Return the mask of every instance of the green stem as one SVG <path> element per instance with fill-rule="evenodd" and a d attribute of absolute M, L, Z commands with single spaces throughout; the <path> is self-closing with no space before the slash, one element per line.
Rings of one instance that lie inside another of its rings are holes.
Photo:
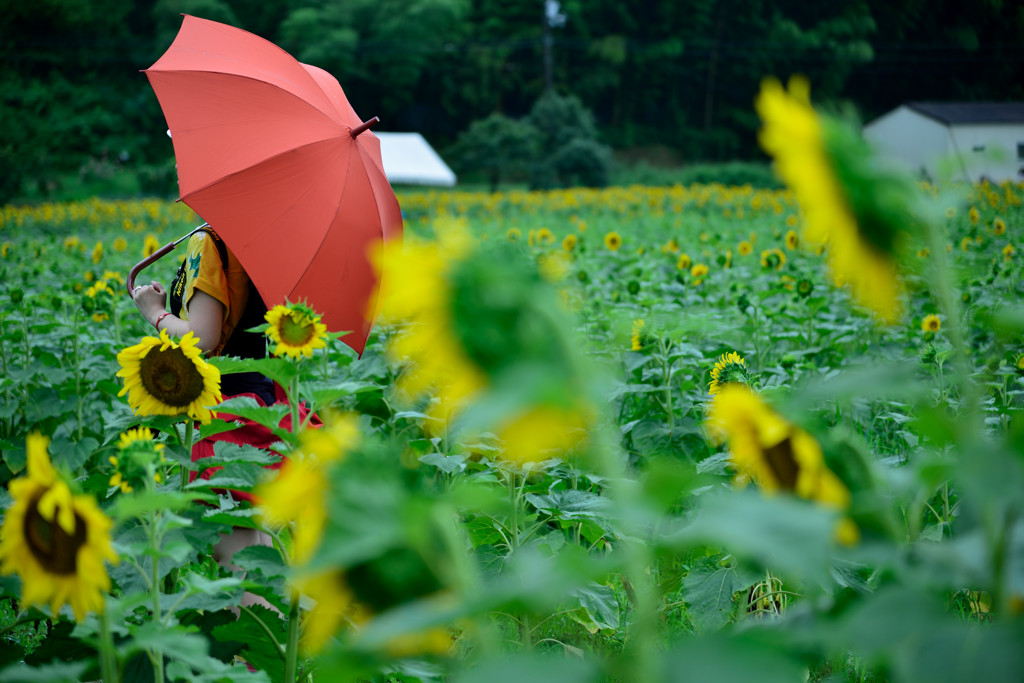
<path fill-rule="evenodd" d="M 300 621 L 300 595 L 298 591 L 293 589 L 291 593 L 291 602 L 289 611 L 287 641 L 285 646 L 284 675 L 284 683 L 294 683 L 296 679 L 298 645 Z M 295 376 L 289 383 L 288 398 L 290 408 L 292 433 L 297 436 L 302 426 L 299 421 L 299 377 Z"/>
<path fill-rule="evenodd" d="M 288 636 L 285 653 L 284 674 L 284 679 L 285 683 L 294 683 L 296 679 L 297 665 L 298 638 L 299 634 L 299 595 L 298 591 L 292 590 L 291 603 L 289 612 L 288 629 Z"/>
<path fill-rule="evenodd" d="M 657 592 L 652 584 L 648 569 L 654 564 L 650 546 L 642 540 L 649 532 L 638 526 L 639 522 L 628 511 L 637 509 L 641 505 L 639 489 L 631 485 L 624 460 L 618 456 L 617 438 L 606 425 L 598 425 L 594 431 L 594 462 L 596 469 L 608 482 L 608 491 L 623 526 L 622 538 L 638 540 L 624 542 L 620 546 L 624 554 L 624 572 L 634 589 L 635 596 L 634 615 L 625 646 L 627 654 L 631 660 L 631 680 L 649 681 L 658 679 L 655 651 L 658 640 L 658 617 Z"/>
<path fill-rule="evenodd" d="M 290 382 L 289 395 L 288 397 L 291 414 L 291 428 L 293 434 L 298 434 L 301 427 L 299 420 L 299 379 L 296 375 Z"/>
<path fill-rule="evenodd" d="M 105 683 L 118 683 L 119 679 L 119 670 L 117 663 L 113 640 L 110 628 L 109 619 L 106 609 L 103 609 L 100 614 L 101 637 L 99 645 L 100 653 L 100 665 L 102 681 Z"/>
<path fill-rule="evenodd" d="M 966 338 L 964 332 L 961 302 L 952 281 L 951 271 L 943 244 L 943 232 L 931 221 L 926 221 L 925 231 L 931 252 L 936 257 L 932 259 L 933 265 L 932 289 L 939 307 L 946 319 L 947 334 L 954 351 L 956 383 L 963 397 L 963 417 L 970 421 L 976 420 L 979 414 L 980 401 L 976 384 L 970 379 L 970 366 Z"/>
<path fill-rule="evenodd" d="M 662 361 L 663 390 L 664 398 L 664 403 L 670 429 L 674 431 L 675 424 L 671 382 L 671 364 L 668 359 L 668 354 L 669 350 L 663 338 L 659 337 L 659 343 Z"/>
<path fill-rule="evenodd" d="M 80 362 L 80 323 L 77 309 L 72 316 L 73 336 L 72 340 L 73 346 L 73 355 L 75 386 L 77 401 L 76 409 L 77 429 L 77 437 L 80 442 L 83 438 L 84 404 L 84 397 L 82 389 L 82 378 L 84 371 Z"/>
<path fill-rule="evenodd" d="M 161 609 L 159 572 L 159 562 L 161 541 L 159 527 L 160 511 L 156 510 L 152 514 L 149 526 L 149 536 L 152 566 L 151 571 L 151 594 L 153 613 L 153 622 L 162 622 Z M 163 683 L 164 678 L 162 650 L 155 648 L 149 653 L 154 667 L 155 683 Z"/>
<path fill-rule="evenodd" d="M 185 422 L 185 432 L 183 442 L 186 457 L 191 459 L 194 434 L 194 420 L 190 418 Z M 182 466 L 180 472 L 181 484 L 180 482 L 181 490 L 184 491 L 189 482 L 189 468 Z"/>
<path fill-rule="evenodd" d="M 993 607 L 996 612 L 997 617 L 1004 619 L 1009 615 L 1007 584 L 1007 557 L 1010 547 L 1009 536 L 1018 516 L 1015 510 L 1009 508 L 1001 515 L 1001 519 L 994 520 L 993 528 L 990 534 L 990 539 L 992 568 L 992 587 L 991 594 Z"/>

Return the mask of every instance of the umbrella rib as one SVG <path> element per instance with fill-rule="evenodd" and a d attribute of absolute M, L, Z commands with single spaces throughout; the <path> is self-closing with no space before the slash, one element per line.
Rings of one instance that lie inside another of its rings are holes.
<path fill-rule="evenodd" d="M 187 196 L 192 196 L 240 174 L 245 173 L 256 167 L 282 157 L 287 154 L 293 153 L 308 147 L 331 141 L 338 138 L 343 138 L 343 135 L 330 138 L 326 138 L 309 142 L 298 146 L 289 148 L 278 153 L 264 158 L 257 163 L 231 172 L 225 175 L 220 176 L 213 180 L 201 186 L 190 191 Z M 187 198 L 183 194 L 182 198 L 183 202 Z"/>
<path fill-rule="evenodd" d="M 378 207 L 378 219 L 380 220 L 381 232 L 381 241 L 377 246 L 378 252 L 377 256 L 378 270 L 377 274 L 378 280 L 377 287 L 372 290 L 371 295 L 371 305 L 366 308 L 370 315 L 376 316 L 384 276 L 383 251 L 384 223 L 379 214 L 380 198 L 377 194 L 373 182 L 369 183 L 370 191 L 374 198 L 374 206 Z M 369 174 L 367 163 L 372 163 L 363 158 L 364 150 L 362 146 L 357 143 L 357 149 L 359 156 L 362 161 L 361 167 L 368 178 Z M 368 321 L 371 325 L 376 321 L 372 319 Z"/>
<path fill-rule="evenodd" d="M 349 186 L 349 175 L 352 171 L 352 160 L 354 155 L 349 155 L 348 165 L 345 172 L 345 180 L 342 184 L 343 190 L 338 195 L 337 205 L 332 215 L 337 215 L 340 211 L 342 201 Z M 297 278 L 296 282 L 300 282 L 305 278 L 326 240 L 326 233 L 321 239 L 301 275 Z M 357 148 L 359 147 L 358 143 L 354 142 Z"/>
<path fill-rule="evenodd" d="M 250 75 L 203 69 L 172 69 L 170 70 L 157 70 L 152 72 L 158 77 L 161 75 L 180 74 L 184 75 L 205 74 L 241 79 L 265 85 L 283 93 L 314 110 L 332 121 L 336 121 L 336 117 L 340 116 L 343 112 L 339 112 L 319 84 L 313 78 L 313 85 L 319 93 L 324 94 L 326 102 L 331 111 L 326 112 L 309 100 L 276 84 Z M 142 71 L 148 76 L 153 69 L 147 69 Z"/>

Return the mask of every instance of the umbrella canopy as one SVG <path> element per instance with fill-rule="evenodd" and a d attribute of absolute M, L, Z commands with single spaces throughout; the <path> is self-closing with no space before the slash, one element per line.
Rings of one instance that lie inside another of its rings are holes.
<path fill-rule="evenodd" d="M 304 300 L 317 311 L 330 331 L 350 331 L 342 340 L 361 354 L 377 311 L 378 278 L 372 260 L 386 240 L 402 238 L 401 210 L 383 170 L 379 141 L 355 113 L 337 80 L 323 69 L 301 63 L 276 45 L 241 29 L 186 15 L 176 38 L 164 54 L 146 72 L 166 118 L 176 156 L 181 200 L 206 220 L 234 252 L 268 306 Z"/>

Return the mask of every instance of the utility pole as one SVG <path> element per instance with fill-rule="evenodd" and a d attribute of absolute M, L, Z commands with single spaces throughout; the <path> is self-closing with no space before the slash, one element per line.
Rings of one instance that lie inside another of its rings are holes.
<path fill-rule="evenodd" d="M 567 19 L 567 15 L 560 11 L 560 3 L 556 0 L 545 0 L 544 5 L 543 30 L 543 59 L 545 90 L 551 90 L 553 86 L 553 38 L 551 29 L 563 27 Z"/>

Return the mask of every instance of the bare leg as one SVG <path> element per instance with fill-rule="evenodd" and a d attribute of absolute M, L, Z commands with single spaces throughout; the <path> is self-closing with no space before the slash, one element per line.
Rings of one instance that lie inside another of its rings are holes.
<path fill-rule="evenodd" d="M 231 562 L 235 553 L 247 547 L 260 545 L 269 547 L 273 545 L 271 537 L 267 533 L 254 529 L 242 527 L 235 527 L 229 532 L 224 533 L 213 549 L 213 556 L 219 565 L 235 572 L 241 572 L 241 568 Z M 241 601 L 241 606 L 248 607 L 255 605 L 260 605 L 280 614 L 279 610 L 263 598 L 245 591 Z M 237 616 L 240 610 L 231 608 Z"/>

